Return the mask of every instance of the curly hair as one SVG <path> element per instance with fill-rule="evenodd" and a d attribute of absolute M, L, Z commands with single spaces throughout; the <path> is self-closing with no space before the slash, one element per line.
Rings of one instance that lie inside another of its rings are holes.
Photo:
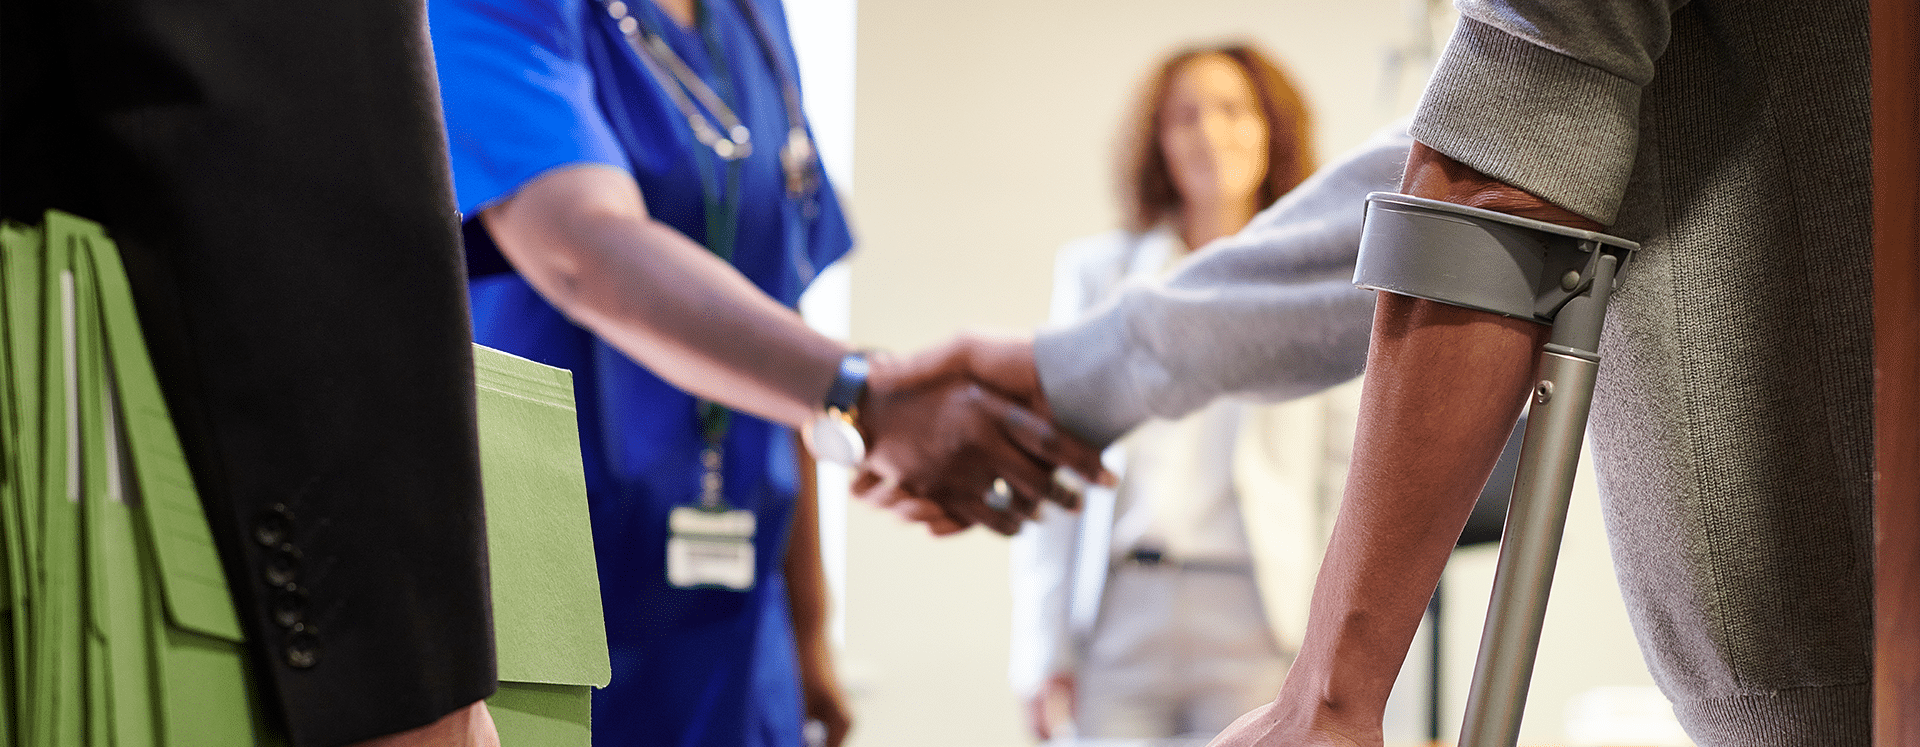
<path fill-rule="evenodd" d="M 1267 165 L 1257 201 L 1261 208 L 1270 204 L 1303 181 L 1316 168 L 1310 149 L 1310 117 L 1304 99 L 1293 82 L 1267 54 L 1247 42 L 1185 48 L 1166 59 L 1142 84 L 1128 126 L 1120 140 L 1120 197 L 1127 228 L 1143 232 L 1178 214 L 1183 203 L 1160 145 L 1162 111 L 1166 105 L 1173 78 L 1185 65 L 1198 58 L 1210 55 L 1224 56 L 1236 64 L 1250 81 L 1268 130 Z"/>

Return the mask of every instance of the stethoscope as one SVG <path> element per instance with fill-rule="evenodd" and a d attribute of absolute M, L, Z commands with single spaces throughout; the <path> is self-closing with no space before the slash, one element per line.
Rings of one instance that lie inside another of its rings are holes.
<path fill-rule="evenodd" d="M 626 0 L 611 0 L 604 5 L 635 53 L 684 117 L 697 141 L 725 162 L 744 159 L 752 153 L 751 133 L 725 101 L 656 33 L 642 25 L 631 13 Z M 819 183 L 814 143 L 807 131 L 797 81 L 773 45 L 767 27 L 750 0 L 737 0 L 736 7 L 748 22 L 755 39 L 779 83 L 789 128 L 779 155 L 788 195 L 797 199 L 810 195 Z"/>

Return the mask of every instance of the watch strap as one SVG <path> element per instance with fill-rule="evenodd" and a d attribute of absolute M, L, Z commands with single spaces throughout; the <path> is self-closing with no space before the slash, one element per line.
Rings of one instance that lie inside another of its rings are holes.
<path fill-rule="evenodd" d="M 870 369 L 869 361 L 863 353 L 853 352 L 842 358 L 835 376 L 826 394 L 824 406 L 827 411 L 852 412 L 858 404 L 865 389 Z"/>

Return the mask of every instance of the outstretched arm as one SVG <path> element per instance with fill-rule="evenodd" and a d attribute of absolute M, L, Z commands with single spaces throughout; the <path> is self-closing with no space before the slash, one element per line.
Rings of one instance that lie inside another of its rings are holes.
<path fill-rule="evenodd" d="M 1385 702 L 1441 571 L 1533 384 L 1535 357 L 1549 329 L 1536 323 L 1381 292 L 1374 323 L 1352 469 L 1328 552 L 1317 579 L 1306 640 L 1277 701 L 1242 718 L 1216 741 L 1217 745 L 1378 744 Z M 1413 149 L 1402 188 L 1407 193 L 1593 229 L 1600 227 L 1529 194 L 1500 183 L 1421 145 Z"/>
<path fill-rule="evenodd" d="M 591 165 L 560 169 L 540 176 L 479 216 L 507 259 L 557 309 L 684 391 L 796 428 L 808 422 L 820 406 L 848 347 L 810 329 L 797 314 L 763 293 L 736 270 L 671 227 L 652 219 L 631 176 L 616 168 Z M 942 520 L 955 530 L 979 522 L 1011 534 L 1051 483 L 1047 476 L 1057 463 L 1097 469 L 1098 453 L 1072 442 L 1047 422 L 959 377 L 906 377 L 887 361 L 875 359 L 859 423 L 870 444 L 870 465 L 886 484 L 933 501 Z M 995 478 L 1004 479 L 1022 499 L 1015 512 L 997 511 L 983 504 L 982 495 Z"/>
<path fill-rule="evenodd" d="M 967 377 L 1048 418 L 1084 443 L 1102 447 L 1150 417 L 1176 417 L 1224 394 L 1247 394 L 1278 399 L 1308 395 L 1359 375 L 1374 299 L 1350 285 L 1366 193 L 1392 187 L 1411 142 L 1402 123 L 1387 127 L 1354 152 L 1321 171 L 1258 216 L 1242 232 L 1204 247 L 1164 283 L 1129 286 L 1112 301 L 1073 323 L 1042 332 L 1038 339 L 965 334 L 903 362 L 905 380 L 935 381 L 945 377 Z M 856 485 L 856 494 L 865 501 L 907 513 L 916 499 L 898 484 L 870 478 Z"/>
<path fill-rule="evenodd" d="M 963 335 L 914 359 L 923 372 L 965 372 L 1022 403 L 1046 413 L 1081 440 L 1102 447 L 1151 417 L 1179 417 L 1224 394 L 1279 400 L 1308 395 L 1357 377 L 1364 361 L 1374 298 L 1350 283 L 1361 230 L 1365 194 L 1395 185 L 1412 142 L 1401 122 L 1383 129 L 1365 144 L 1319 172 L 1259 215 L 1242 231 L 1201 248 L 1164 282 L 1130 285 L 1085 315 L 1026 338 Z"/>
<path fill-rule="evenodd" d="M 506 258 L 557 309 L 682 390 L 794 427 L 803 424 L 822 400 L 847 347 L 808 328 L 798 315 L 765 294 L 725 262 L 674 229 L 650 217 L 633 177 L 617 168 L 590 165 L 555 170 L 533 180 L 508 199 L 479 215 Z"/>

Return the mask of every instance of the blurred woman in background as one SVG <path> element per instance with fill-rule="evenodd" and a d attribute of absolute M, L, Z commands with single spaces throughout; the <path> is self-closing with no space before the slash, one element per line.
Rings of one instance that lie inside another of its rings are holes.
<path fill-rule="evenodd" d="M 1260 553 L 1318 554 L 1313 539 L 1330 510 L 1316 491 L 1272 490 L 1273 481 L 1249 478 L 1264 471 L 1241 463 L 1272 450 L 1244 448 L 1249 428 L 1271 428 L 1273 420 L 1247 404 L 1223 399 L 1178 421 L 1154 421 L 1109 448 L 1104 458 L 1121 479 L 1117 489 L 1091 489 L 1081 514 L 1048 509 L 1014 541 L 1014 615 L 1012 678 L 1025 699 L 1036 737 L 1052 739 L 1069 718 L 1078 736 L 1112 738 L 1210 736 L 1278 691 L 1300 631 L 1280 629 L 1268 607 L 1305 601 L 1280 598 L 1270 587 L 1311 589 L 1312 560 L 1305 564 L 1306 579 L 1276 579 Z M 1105 300 L 1124 283 L 1156 278 L 1207 243 L 1235 232 L 1313 172 L 1307 108 L 1295 86 L 1269 57 L 1244 43 L 1183 50 L 1164 61 L 1145 82 L 1123 143 L 1121 191 L 1127 227 L 1067 244 L 1058 255 L 1051 321 L 1066 323 Z M 1250 522 L 1242 519 L 1256 502 L 1279 503 L 1299 541 L 1249 543 Z M 1281 563 L 1298 576 L 1300 563 Z"/>

